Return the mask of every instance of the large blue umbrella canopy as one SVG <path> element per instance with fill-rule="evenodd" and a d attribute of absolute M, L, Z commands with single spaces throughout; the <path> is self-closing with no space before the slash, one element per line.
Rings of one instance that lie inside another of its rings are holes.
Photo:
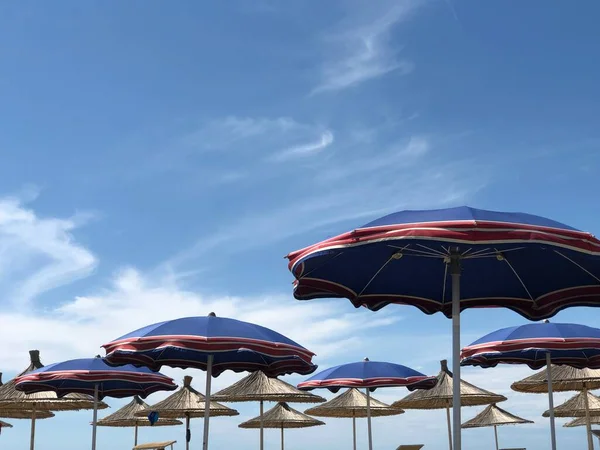
<path fill-rule="evenodd" d="M 461 350 L 461 365 L 479 366 L 485 368 L 494 367 L 499 364 L 524 364 L 535 370 L 547 365 L 548 388 L 552 446 L 556 445 L 551 368 L 550 364 L 567 365 L 581 369 L 585 368 L 594 369 L 600 368 L 600 329 L 583 325 L 567 323 L 552 323 L 545 321 L 541 323 L 534 323 L 500 329 L 484 336 Z M 588 411 L 587 416 L 588 438 L 588 449 L 593 450 L 593 445 Z"/>
<path fill-rule="evenodd" d="M 212 376 L 216 377 L 226 370 L 239 372 L 260 370 L 272 377 L 290 373 L 309 374 L 315 371 L 317 367 L 311 361 L 314 354 L 294 341 L 268 328 L 242 321 L 209 315 L 198 317 L 187 317 L 153 324 L 127 334 L 103 346 L 107 353 L 105 357 L 106 362 L 111 365 L 132 364 L 158 370 L 163 366 L 207 370 L 209 357 L 212 357 Z"/>
<path fill-rule="evenodd" d="M 495 306 L 509 308 L 532 320 L 546 318 L 569 306 L 600 306 L 600 241 L 590 234 L 552 220 L 530 214 L 497 212 L 464 207 L 437 210 L 397 212 L 368 223 L 356 229 L 289 254 L 289 267 L 296 279 L 294 295 L 299 300 L 327 297 L 349 298 L 356 307 L 365 306 L 375 311 L 391 303 L 414 305 L 429 315 L 439 311 L 450 317 L 452 300 L 449 264 L 455 254 L 460 261 L 461 271 L 460 309 Z"/>
<path fill-rule="evenodd" d="M 568 323 L 547 323 L 532 323 L 519 326 L 504 328 L 488 334 L 462 349 L 461 354 L 461 366 L 479 366 L 485 368 L 494 367 L 498 364 L 524 364 L 536 370 L 546 366 L 548 353 L 553 364 L 560 365 L 564 364 L 581 369 L 585 368 L 600 369 L 600 329 L 583 325 Z"/>
<path fill-rule="evenodd" d="M 312 363 L 313 353 L 292 340 L 268 328 L 250 323 L 228 318 L 216 317 L 213 312 L 207 316 L 182 318 L 153 324 L 127 334 L 103 346 L 107 352 L 105 359 L 110 365 L 132 364 L 158 370 L 163 366 L 186 368 L 198 368 L 207 372 L 204 426 L 203 450 L 208 450 L 209 416 L 209 408 L 211 393 L 211 377 L 216 377 L 226 370 L 238 372 L 247 371 L 252 372 L 260 370 L 269 376 L 274 377 L 285 374 L 311 374 L 318 367 Z"/>
<path fill-rule="evenodd" d="M 549 219 L 529 214 L 496 212 L 465 207 L 447 209 L 397 212 L 368 223 L 361 227 L 291 253 L 287 256 L 290 270 L 295 278 L 294 297 L 300 300 L 331 297 L 347 298 L 357 307 L 363 306 L 376 311 L 390 304 L 406 304 L 415 306 L 427 314 L 440 312 L 453 319 L 453 372 L 456 379 L 453 402 L 454 450 L 461 450 L 460 373 L 460 311 L 472 307 L 507 307 L 530 319 L 546 318 L 569 306 L 600 306 L 600 241 L 591 234 Z"/>
<path fill-rule="evenodd" d="M 298 389 L 309 390 L 320 388 L 325 388 L 335 393 L 341 388 L 365 388 L 367 395 L 367 418 L 369 450 L 373 449 L 370 404 L 370 393 L 378 388 L 389 387 L 406 387 L 410 390 L 419 389 L 431 389 L 437 384 L 437 377 L 427 376 L 415 370 L 403 365 L 387 362 L 371 361 L 367 357 L 363 361 L 345 364 L 333 367 L 320 372 L 305 381 L 298 384 Z"/>
<path fill-rule="evenodd" d="M 171 391 L 177 388 L 172 379 L 164 375 L 145 368 L 139 368 L 129 365 L 118 367 L 112 367 L 108 365 L 99 356 L 95 358 L 75 359 L 48 365 L 15 378 L 15 388 L 28 394 L 47 391 L 53 391 L 60 397 L 72 393 L 90 394 L 94 395 L 93 429 L 92 434 L 92 450 L 96 448 L 97 403 L 99 399 L 106 397 L 122 398 L 137 395 L 143 398 L 157 391 Z"/>

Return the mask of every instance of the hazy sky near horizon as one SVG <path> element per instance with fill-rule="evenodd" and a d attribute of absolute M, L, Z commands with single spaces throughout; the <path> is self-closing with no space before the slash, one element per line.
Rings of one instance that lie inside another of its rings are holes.
<path fill-rule="evenodd" d="M 28 349 L 40 349 L 43 363 L 101 354 L 100 345 L 138 327 L 165 319 L 211 312 L 258 323 L 282 332 L 314 351 L 320 368 L 367 357 L 398 362 L 435 375 L 441 359 L 450 359 L 450 321 L 439 315 L 427 316 L 410 307 L 387 308 L 377 313 L 355 309 L 345 300 L 295 302 L 284 254 L 360 225 L 391 211 L 458 206 L 536 213 L 600 235 L 600 178 L 600 61 L 598 55 L 600 3 L 592 0 L 469 1 L 465 0 L 285 1 L 103 1 L 0 2 L 0 287 L 3 294 L 0 311 L 0 368 L 6 381 L 28 365 Z M 531 373 L 527 368 L 465 369 L 466 380 L 509 397 L 502 407 L 537 423 L 500 431 L 501 447 L 548 448 L 547 398 L 511 393 L 510 383 Z M 426 448 L 447 448 L 444 411 L 407 412 L 401 416 L 374 420 L 375 448 L 394 448 L 402 443 L 424 443 Z M 78 450 L 89 445 L 91 412 L 63 413 L 37 423 L 37 450 Z M 300 450 L 310 438 L 314 449 L 340 450 L 351 446 L 351 422 L 339 419 L 313 429 L 288 432 L 287 447 Z M 211 421 L 212 449 L 258 444 L 258 432 L 238 429 L 237 424 L 258 414 L 257 404 L 232 405 L 241 416 Z M 463 313 L 463 345 L 499 327 L 524 323 L 524 319 L 507 310 Z M 0 446 L 16 450 L 29 449 L 29 421 L 6 420 L 15 425 L 0 435 Z M 132 444 L 134 430 L 101 428 L 98 435 L 99 450 Z M 140 429 L 140 441 L 175 438 L 183 448 L 184 427 Z M 570 309 L 551 319 L 597 325 L 600 310 Z M 493 444 L 492 429 L 463 431 L 463 450 L 476 450 L 482 441 Z M 585 446 L 585 430 L 558 428 L 558 445 L 573 448 Z M 166 369 L 180 384 L 185 372 L 194 376 L 194 387 L 204 391 L 204 373 Z M 390 402 L 406 395 L 406 390 L 378 390 L 374 397 Z M 201 420 L 193 420 L 192 449 L 201 446 Z M 227 373 L 213 381 L 216 390 L 240 377 Z M 267 450 L 278 449 L 278 433 L 267 431 Z M 464 408 L 463 417 L 468 420 L 483 408 Z M 128 401 L 107 399 L 112 412 Z M 366 446 L 366 428 L 360 423 L 359 444 Z M 556 395 L 556 404 L 570 395 Z"/>

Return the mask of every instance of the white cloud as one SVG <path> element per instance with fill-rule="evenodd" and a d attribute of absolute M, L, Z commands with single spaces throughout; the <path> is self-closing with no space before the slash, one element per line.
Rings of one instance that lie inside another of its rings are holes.
<path fill-rule="evenodd" d="M 317 141 L 299 145 L 288 148 L 272 156 L 271 160 L 279 162 L 285 161 L 299 157 L 305 157 L 321 151 L 331 145 L 334 141 L 334 137 L 332 131 L 327 130 L 322 133 Z"/>
<path fill-rule="evenodd" d="M 0 198 L 0 268 L 2 275 L 0 286 L 3 290 L 4 300 L 26 308 L 31 300 L 46 291 L 90 274 L 97 264 L 95 256 L 88 250 L 75 242 L 72 233 L 77 228 L 89 220 L 90 214 L 78 214 L 66 219 L 41 217 L 23 204 L 21 199 L 14 197 Z M 35 194 L 28 189 L 27 200 L 34 200 Z"/>
<path fill-rule="evenodd" d="M 397 51 L 390 43 L 390 34 L 394 26 L 408 18 L 419 4 L 415 0 L 394 2 L 392 7 L 380 15 L 366 22 L 364 16 L 368 17 L 377 12 L 377 8 L 373 8 L 369 11 L 361 11 L 358 20 L 353 20 L 348 23 L 343 31 L 329 39 L 332 45 L 334 54 L 323 64 L 320 83 L 313 89 L 312 94 L 328 91 L 340 90 L 355 86 L 368 80 L 373 79 L 394 71 L 404 75 L 410 73 L 414 68 L 413 63 L 398 58 Z"/>

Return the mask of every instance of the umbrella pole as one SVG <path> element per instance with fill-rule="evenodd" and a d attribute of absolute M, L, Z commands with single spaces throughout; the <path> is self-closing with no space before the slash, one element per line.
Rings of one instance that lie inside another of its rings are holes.
<path fill-rule="evenodd" d="M 452 335 L 453 349 L 452 359 L 453 365 L 453 450 L 461 450 L 461 409 L 460 386 L 460 295 L 460 273 L 461 269 L 460 262 L 460 254 L 457 249 L 453 249 L 450 258 L 450 269 L 452 284 L 452 323 L 453 337 Z"/>
<path fill-rule="evenodd" d="M 353 409 L 353 415 L 352 419 L 353 425 L 353 450 L 355 450 L 357 449 L 356 428 L 356 413 Z"/>
<path fill-rule="evenodd" d="M 556 442 L 555 419 L 554 415 L 553 394 L 552 380 L 551 367 L 551 359 L 550 352 L 546 352 L 546 366 L 547 374 L 549 410 L 550 421 L 551 435 L 551 446 L 552 450 L 556 450 Z"/>
<path fill-rule="evenodd" d="M 186 450 L 189 450 L 189 442 L 188 435 L 190 432 L 190 415 L 191 414 L 187 413 L 185 415 L 186 423 L 185 421 L 186 429 Z"/>
<path fill-rule="evenodd" d="M 212 376 L 213 354 L 207 356 L 206 385 L 205 403 L 204 420 L 204 427 L 203 446 L 203 450 L 208 450 L 209 423 L 210 411 L 210 406 L 211 386 Z"/>
<path fill-rule="evenodd" d="M 36 412 L 36 405 L 37 404 L 33 403 L 32 410 L 31 425 L 30 446 L 30 450 L 34 450 L 35 444 L 35 432 Z"/>
<path fill-rule="evenodd" d="M 138 440 L 138 426 L 137 421 L 136 421 L 134 433 L 134 446 L 137 446 Z"/>
<path fill-rule="evenodd" d="M 281 430 L 281 450 L 284 450 L 284 429 L 282 425 Z"/>
<path fill-rule="evenodd" d="M 92 450 L 96 450 L 96 437 L 97 423 L 98 401 L 98 385 L 97 382 L 94 386 L 94 396 L 93 417 L 92 440 Z"/>
<path fill-rule="evenodd" d="M 589 408 L 588 391 L 584 384 L 583 392 L 584 396 L 585 415 L 586 421 L 586 426 L 588 445 L 588 450 L 593 450 L 594 446 L 593 447 L 593 442 L 591 430 L 591 423 L 590 419 Z"/>
<path fill-rule="evenodd" d="M 450 450 L 452 450 L 452 429 L 450 413 L 450 407 L 448 404 L 446 407 L 447 425 L 448 431 L 449 449 Z"/>
<path fill-rule="evenodd" d="M 264 402 L 262 399 L 260 402 L 260 412 L 259 416 L 260 420 L 260 437 L 259 435 L 260 441 L 260 450 L 263 450 L 264 446 L 264 433 L 263 420 L 264 406 Z"/>
<path fill-rule="evenodd" d="M 368 434 L 368 438 L 369 450 L 373 450 L 372 434 L 371 421 L 370 397 L 370 393 L 369 388 L 366 388 L 367 402 L 367 414 Z"/>
<path fill-rule="evenodd" d="M 498 436 L 497 427 L 498 426 L 494 425 L 494 429 L 495 439 L 496 450 L 499 450 L 499 445 Z"/>

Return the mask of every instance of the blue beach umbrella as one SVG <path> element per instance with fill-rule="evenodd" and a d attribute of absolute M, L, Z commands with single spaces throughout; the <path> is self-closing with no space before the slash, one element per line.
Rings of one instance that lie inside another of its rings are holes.
<path fill-rule="evenodd" d="M 207 316 L 182 318 L 150 325 L 127 334 L 103 346 L 106 351 L 105 361 L 110 365 L 130 364 L 147 367 L 153 370 L 158 370 L 163 366 L 183 368 L 195 368 L 207 371 L 206 385 L 203 450 L 208 449 L 210 399 L 211 395 L 211 379 L 218 376 L 227 369 L 237 372 L 252 372 L 260 370 L 272 377 L 295 373 L 305 375 L 314 372 L 318 366 L 312 364 L 313 353 L 290 339 L 270 329 L 257 325 L 233 319 L 216 317 L 213 312 Z M 261 450 L 263 440 L 261 434 Z"/>
<path fill-rule="evenodd" d="M 486 335 L 461 350 L 461 366 L 479 366 L 485 368 L 494 367 L 499 364 L 524 364 L 536 370 L 546 365 L 547 370 L 552 449 L 556 448 L 555 426 L 552 387 L 551 364 L 566 365 L 581 369 L 585 368 L 594 369 L 600 369 L 600 329 L 582 325 L 566 323 L 551 323 L 546 320 L 542 323 L 535 323 L 501 329 Z M 587 416 L 588 438 L 588 449 L 593 450 L 593 445 L 589 416 L 589 411 Z"/>
<path fill-rule="evenodd" d="M 369 450 L 373 450 L 370 406 L 370 393 L 378 388 L 389 387 L 405 387 L 412 391 L 416 389 L 432 389 L 437 382 L 437 378 L 425 375 L 411 368 L 395 363 L 371 361 L 366 357 L 362 362 L 350 363 L 329 368 L 298 384 L 298 389 L 309 390 L 320 388 L 325 388 L 335 393 L 341 388 L 365 388 L 367 396 L 367 419 Z"/>
<path fill-rule="evenodd" d="M 59 398 L 71 393 L 90 394 L 94 396 L 93 428 L 92 435 L 92 450 L 96 449 L 97 405 L 98 401 L 106 397 L 122 398 L 137 395 L 144 399 L 153 392 L 174 390 L 177 388 L 172 379 L 164 375 L 145 368 L 139 368 L 129 365 L 116 368 L 107 365 L 100 356 L 95 358 L 75 359 L 48 365 L 15 378 L 15 388 L 28 394 L 47 391 L 54 391 Z"/>
<path fill-rule="evenodd" d="M 390 304 L 414 305 L 427 314 L 440 312 L 453 319 L 453 371 L 455 379 L 453 397 L 453 450 L 461 450 L 460 367 L 460 310 L 476 307 L 507 307 L 529 319 L 537 320 L 549 317 L 570 306 L 600 306 L 600 241 L 590 234 L 546 218 L 522 213 L 506 213 L 462 207 L 448 209 L 398 212 L 378 219 L 361 227 L 289 254 L 289 268 L 295 278 L 294 297 L 300 300 L 331 297 L 348 298 L 355 306 L 378 310 Z"/>

